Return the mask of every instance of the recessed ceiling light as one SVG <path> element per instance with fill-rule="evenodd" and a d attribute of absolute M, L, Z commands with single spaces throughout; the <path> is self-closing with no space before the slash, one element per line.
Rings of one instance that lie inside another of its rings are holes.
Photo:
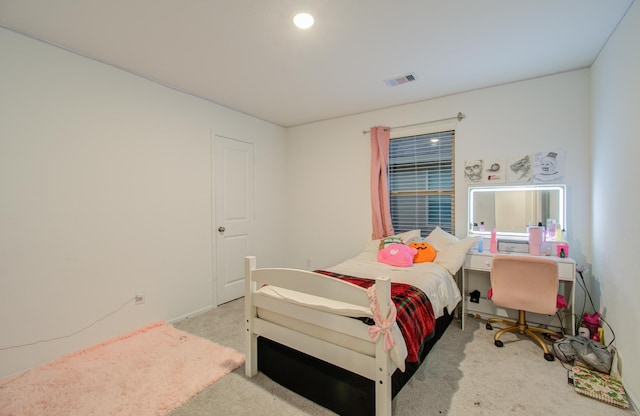
<path fill-rule="evenodd" d="M 311 27 L 314 23 L 314 17 L 307 13 L 298 13 L 298 14 L 294 16 L 293 20 L 295 25 L 299 28 L 303 29 L 307 29 Z"/>

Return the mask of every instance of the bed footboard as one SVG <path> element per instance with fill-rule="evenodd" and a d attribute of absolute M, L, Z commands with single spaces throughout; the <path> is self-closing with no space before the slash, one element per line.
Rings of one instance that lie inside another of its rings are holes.
<path fill-rule="evenodd" d="M 370 307 L 366 289 L 324 275 L 303 270 L 276 268 L 256 269 L 256 257 L 245 257 L 245 347 L 246 351 L 245 372 L 248 377 L 256 376 L 258 369 L 258 335 L 375 381 L 375 401 L 376 415 L 391 415 L 392 386 L 391 377 L 396 368 L 384 346 L 383 336 L 374 341 L 370 338 L 368 325 L 357 319 L 298 303 L 265 295 L 257 291 L 265 284 L 316 297 L 330 299 L 358 307 Z M 381 316 L 387 316 L 391 305 L 391 284 L 389 278 L 379 278 L 375 283 Z M 352 337 L 368 344 L 366 351 L 349 348 L 349 341 Z M 275 321 L 264 319 L 259 315 L 262 310 L 275 313 L 288 319 Z M 303 331 L 298 323 L 308 326 L 322 328 L 322 331 Z"/>

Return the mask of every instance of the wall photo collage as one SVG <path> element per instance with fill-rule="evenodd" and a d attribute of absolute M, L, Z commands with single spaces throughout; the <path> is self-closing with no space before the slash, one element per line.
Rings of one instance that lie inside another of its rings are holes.
<path fill-rule="evenodd" d="M 465 161 L 464 177 L 467 184 L 472 185 L 505 184 L 504 183 L 516 184 L 539 183 L 562 183 L 564 178 L 565 158 L 565 151 L 552 150 L 538 152 L 531 155 L 524 155 L 508 158 L 481 159 Z"/>

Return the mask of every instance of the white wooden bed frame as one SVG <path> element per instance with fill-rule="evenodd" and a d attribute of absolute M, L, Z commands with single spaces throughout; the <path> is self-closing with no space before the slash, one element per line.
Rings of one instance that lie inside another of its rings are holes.
<path fill-rule="evenodd" d="M 369 308 L 370 303 L 365 289 L 331 277 L 309 271 L 283 268 L 270 268 L 256 269 L 256 257 L 245 257 L 245 345 L 246 353 L 245 372 L 248 377 L 256 376 L 258 368 L 257 337 L 262 336 L 375 381 L 375 416 L 391 416 L 392 390 L 391 377 L 397 367 L 391 360 L 389 354 L 384 348 L 383 336 L 378 337 L 375 342 L 371 340 L 368 330 L 369 326 L 359 320 L 292 303 L 259 293 L 258 289 L 266 284 L 287 289 Z M 260 318 L 258 314 L 258 309 L 270 310 L 289 317 L 327 329 L 338 337 L 354 337 L 373 344 L 375 355 L 370 355 L 347 348 L 321 338 L 311 336 L 280 324 Z M 388 316 L 391 301 L 391 282 L 389 278 L 377 278 L 375 282 L 381 317 Z"/>

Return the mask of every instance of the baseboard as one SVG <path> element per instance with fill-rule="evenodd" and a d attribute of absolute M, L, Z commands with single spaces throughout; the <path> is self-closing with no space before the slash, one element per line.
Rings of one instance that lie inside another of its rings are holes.
<path fill-rule="evenodd" d="M 174 324 L 183 320 L 197 316 L 212 310 L 216 308 L 216 306 L 212 305 L 208 305 L 210 306 L 205 307 L 177 317 L 173 318 L 169 320 L 168 321 L 169 324 Z"/>
<path fill-rule="evenodd" d="M 629 389 L 625 387 L 626 393 L 630 403 L 632 410 L 636 411 L 640 410 L 640 402 L 637 397 L 634 396 Z M 620 350 L 616 348 L 617 360 L 615 360 L 618 367 L 617 369 L 622 378 L 623 386 L 624 384 L 624 360 L 620 354 Z"/>

